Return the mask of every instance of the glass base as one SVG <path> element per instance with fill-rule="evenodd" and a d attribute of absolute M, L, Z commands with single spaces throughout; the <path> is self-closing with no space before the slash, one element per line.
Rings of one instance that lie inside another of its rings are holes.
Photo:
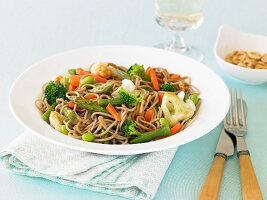
<path fill-rule="evenodd" d="M 176 48 L 171 45 L 161 44 L 159 44 L 154 47 L 159 48 L 160 48 L 168 50 L 174 52 L 179 53 L 183 55 L 187 56 L 199 62 L 202 62 L 204 58 L 204 56 L 202 52 L 197 48 L 193 46 L 189 46 L 181 48 Z"/>

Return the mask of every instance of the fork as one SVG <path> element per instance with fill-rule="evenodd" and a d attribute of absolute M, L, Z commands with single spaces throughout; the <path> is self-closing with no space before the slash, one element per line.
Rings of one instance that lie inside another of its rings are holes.
<path fill-rule="evenodd" d="M 233 134 L 236 138 L 237 148 L 237 155 L 239 159 L 240 171 L 241 178 L 242 192 L 243 200 L 261 200 L 263 199 L 262 195 L 252 163 L 250 158 L 250 154 L 247 148 L 244 137 L 247 132 L 246 114 L 247 114 L 246 104 L 243 98 L 242 91 L 239 92 L 239 100 L 238 95 L 236 89 L 233 90 L 231 90 L 231 103 L 229 113 L 227 117 L 225 118 L 224 123 L 225 130 L 229 133 Z"/>

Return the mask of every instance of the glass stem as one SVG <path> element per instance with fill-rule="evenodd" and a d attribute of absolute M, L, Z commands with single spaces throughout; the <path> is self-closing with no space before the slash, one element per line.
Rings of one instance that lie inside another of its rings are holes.
<path fill-rule="evenodd" d="M 169 45 L 169 49 L 172 50 L 178 50 L 182 52 L 183 52 L 187 50 L 186 47 L 185 41 L 183 37 L 181 37 L 180 32 L 175 32 L 172 39 L 171 43 Z"/>

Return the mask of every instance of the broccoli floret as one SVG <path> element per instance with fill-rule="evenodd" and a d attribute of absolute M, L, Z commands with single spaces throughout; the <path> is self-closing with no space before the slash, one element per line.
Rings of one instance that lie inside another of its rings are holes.
<path fill-rule="evenodd" d="M 174 85 L 170 83 L 165 83 L 167 84 L 162 84 L 161 87 L 161 91 L 165 91 L 174 92 L 176 91 L 175 85 Z"/>
<path fill-rule="evenodd" d="M 138 104 L 141 100 L 138 96 L 138 95 L 134 93 L 130 93 L 126 90 L 123 88 L 121 88 L 118 93 L 119 93 L 119 96 L 122 101 L 122 103 L 128 106 L 134 106 Z"/>
<path fill-rule="evenodd" d="M 123 125 L 122 130 L 123 134 L 127 137 L 131 135 L 135 135 L 137 136 L 142 134 L 136 129 L 136 125 L 134 121 L 132 120 L 130 120 L 128 121 Z"/>
<path fill-rule="evenodd" d="M 131 76 L 136 75 L 142 78 L 143 80 L 148 81 L 149 81 L 149 77 L 146 73 L 143 65 L 136 64 L 132 65 L 128 70 L 127 73 Z"/>
<path fill-rule="evenodd" d="M 66 99 L 66 94 L 67 90 L 64 86 L 63 84 L 59 83 L 55 83 L 52 81 L 50 81 L 46 87 L 44 91 L 45 97 L 50 105 L 51 105 L 56 102 L 56 99 L 61 98 Z"/>

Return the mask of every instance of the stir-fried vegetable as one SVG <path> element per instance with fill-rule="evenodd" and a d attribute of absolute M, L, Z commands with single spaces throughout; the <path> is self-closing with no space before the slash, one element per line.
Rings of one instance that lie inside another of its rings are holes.
<path fill-rule="evenodd" d="M 126 90 L 123 88 L 121 88 L 118 93 L 119 93 L 120 99 L 122 100 L 123 104 L 127 105 L 128 106 L 134 106 L 138 104 L 141 100 L 135 93 L 131 93 Z"/>
<path fill-rule="evenodd" d="M 80 81 L 79 85 L 82 86 L 89 84 L 94 84 L 95 82 L 95 80 L 93 76 L 87 75 L 89 76 L 87 76 L 80 80 Z"/>
<path fill-rule="evenodd" d="M 61 131 L 61 127 L 63 124 L 64 116 L 55 111 L 53 111 L 50 113 L 49 120 L 49 121 L 52 127 L 54 127 L 56 130 Z"/>
<path fill-rule="evenodd" d="M 121 121 L 121 116 L 120 115 L 116 110 L 111 104 L 108 104 L 106 108 L 107 111 L 113 116 L 116 121 Z"/>
<path fill-rule="evenodd" d="M 132 65 L 128 70 L 127 73 L 131 76 L 136 75 L 142 78 L 143 80 L 148 81 L 149 81 L 149 77 L 146 73 L 143 65 L 136 64 Z"/>
<path fill-rule="evenodd" d="M 123 102 L 122 101 L 120 98 L 115 98 L 111 99 L 98 99 L 98 101 L 97 101 L 99 106 L 108 106 L 106 105 L 110 104 L 114 106 L 117 106 L 122 105 Z"/>
<path fill-rule="evenodd" d="M 55 110 L 56 104 L 57 106 L 56 102 L 54 103 L 44 112 L 42 116 L 43 120 L 49 123 L 49 117 L 51 112 Z"/>
<path fill-rule="evenodd" d="M 48 103 L 51 105 L 56 102 L 56 99 L 61 98 L 66 99 L 66 94 L 67 90 L 66 89 L 62 83 L 55 83 L 51 81 L 50 81 L 46 87 L 44 91 L 45 97 L 46 98 Z"/>
<path fill-rule="evenodd" d="M 89 100 L 83 99 L 78 99 L 77 101 L 76 99 L 74 103 L 80 107 L 80 108 L 90 110 L 88 111 L 95 112 L 102 112 L 107 113 L 107 110 L 104 108 L 98 105 L 94 102 Z"/>
<path fill-rule="evenodd" d="M 82 140 L 88 142 L 92 142 L 95 138 L 94 134 L 90 132 L 86 133 L 85 132 L 82 136 Z"/>
<path fill-rule="evenodd" d="M 76 119 L 76 112 L 71 109 L 67 107 L 64 107 L 62 112 L 64 116 L 68 118 L 68 119 L 72 121 Z"/>
<path fill-rule="evenodd" d="M 166 84 L 162 84 L 161 87 L 161 91 L 165 91 L 174 92 L 176 91 L 176 89 L 174 85 L 170 83 L 164 83 Z"/>
<path fill-rule="evenodd" d="M 113 76 L 118 78 L 122 80 L 125 79 L 130 79 L 129 73 L 128 75 L 125 71 L 124 71 L 116 68 L 112 66 L 108 66 L 108 68 L 110 71 L 112 75 Z"/>
<path fill-rule="evenodd" d="M 128 137 L 129 136 L 138 136 L 142 134 L 136 129 L 137 127 L 134 121 L 132 120 L 127 121 L 125 124 L 124 124 L 122 128 L 122 133 L 123 131 L 124 136 Z"/>
<path fill-rule="evenodd" d="M 159 83 L 155 72 L 153 68 L 149 67 L 147 70 L 148 73 L 150 77 L 154 90 L 159 91 L 160 90 L 159 85 Z"/>
<path fill-rule="evenodd" d="M 109 94 L 111 91 L 114 85 L 114 83 L 112 82 L 107 82 L 107 83 L 99 85 L 89 90 L 89 92 L 100 94 Z"/>
<path fill-rule="evenodd" d="M 155 138 L 160 137 L 169 136 L 170 134 L 170 128 L 166 126 L 162 126 L 164 127 L 157 129 L 153 131 L 147 132 L 140 135 L 131 140 L 130 139 L 130 144 L 132 144 L 148 142 L 155 139 Z"/>
<path fill-rule="evenodd" d="M 163 97 L 162 103 L 161 106 L 164 116 L 164 117 L 170 121 L 170 125 L 173 126 L 179 122 L 179 121 L 186 120 L 192 117 L 194 113 L 196 108 L 194 103 L 190 100 L 189 99 L 185 102 L 180 100 L 178 96 L 173 93 L 168 93 L 166 92 Z"/>

